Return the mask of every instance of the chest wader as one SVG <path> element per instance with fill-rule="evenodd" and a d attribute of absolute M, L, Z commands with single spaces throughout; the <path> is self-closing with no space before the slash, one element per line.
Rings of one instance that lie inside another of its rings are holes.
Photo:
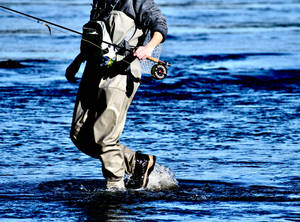
<path fill-rule="evenodd" d="M 107 181 L 107 187 L 125 188 L 123 178 L 125 173 L 130 174 L 133 172 L 135 163 L 135 152 L 119 143 L 119 139 L 122 133 L 125 123 L 128 109 L 139 86 L 139 80 L 141 77 L 140 61 L 130 55 L 123 54 L 119 55 L 117 51 L 115 58 L 115 62 L 111 67 L 101 64 L 101 59 L 94 55 L 87 58 L 86 66 L 82 77 L 77 96 L 73 117 L 70 135 L 73 142 L 81 151 L 94 158 L 100 159 L 102 163 L 102 172 Z M 128 40 L 125 44 L 135 47 L 139 43 L 139 39 L 143 34 L 142 30 L 136 29 L 134 21 L 124 13 L 119 11 L 112 11 L 107 21 L 107 31 L 111 39 L 114 44 L 124 44 L 124 38 Z"/>

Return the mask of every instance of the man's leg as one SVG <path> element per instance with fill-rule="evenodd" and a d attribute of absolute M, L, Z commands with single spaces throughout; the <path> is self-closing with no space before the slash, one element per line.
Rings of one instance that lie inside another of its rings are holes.
<path fill-rule="evenodd" d="M 101 89 L 105 91 L 106 99 L 106 104 L 107 106 L 103 113 L 98 117 L 94 125 L 94 134 L 96 143 L 102 147 L 102 151 L 100 157 L 102 164 L 103 174 L 107 181 L 107 188 L 124 188 L 124 180 L 123 180 L 125 173 L 132 173 L 134 167 L 135 159 L 135 152 L 127 148 L 119 143 L 119 139 L 124 128 L 127 113 L 129 106 L 136 91 L 139 84 L 135 84 L 135 88 L 133 93 L 130 98 L 127 97 L 124 91 L 116 88 L 107 88 Z"/>

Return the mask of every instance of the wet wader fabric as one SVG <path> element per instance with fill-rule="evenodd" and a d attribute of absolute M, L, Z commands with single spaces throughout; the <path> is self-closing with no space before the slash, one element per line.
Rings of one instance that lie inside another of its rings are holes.
<path fill-rule="evenodd" d="M 107 75 L 108 69 L 88 60 L 82 77 L 77 96 L 74 112 L 70 136 L 75 145 L 83 152 L 93 157 L 101 160 L 102 166 L 103 174 L 107 181 L 107 186 L 113 186 L 124 187 L 123 177 L 125 173 L 132 173 L 134 169 L 135 159 L 135 152 L 127 148 L 118 142 L 125 124 L 128 109 L 139 86 L 139 82 L 129 81 L 131 76 L 137 79 L 141 77 L 141 73 L 139 60 L 135 59 L 130 65 L 130 74 L 125 70 L 119 72 L 118 75 Z M 132 46 L 138 45 L 138 38 L 143 34 L 141 30 L 135 28 L 135 24 L 133 20 L 120 11 L 113 11 L 108 23 L 108 32 L 110 33 L 113 43 L 118 44 L 130 34 L 128 42 Z M 117 55 L 117 61 L 121 60 L 125 56 Z M 128 94 L 128 84 L 131 84 L 131 92 Z"/>

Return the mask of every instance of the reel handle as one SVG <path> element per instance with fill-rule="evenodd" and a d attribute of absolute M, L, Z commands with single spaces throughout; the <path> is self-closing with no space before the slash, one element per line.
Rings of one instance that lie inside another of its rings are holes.
<path fill-rule="evenodd" d="M 160 80 L 164 79 L 167 75 L 167 69 L 165 65 L 160 63 L 161 64 L 157 64 L 153 65 L 152 70 L 151 68 L 151 73 L 152 77 L 158 80 Z"/>

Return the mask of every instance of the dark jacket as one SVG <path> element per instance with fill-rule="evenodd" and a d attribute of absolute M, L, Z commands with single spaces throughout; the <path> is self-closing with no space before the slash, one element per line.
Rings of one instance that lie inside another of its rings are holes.
<path fill-rule="evenodd" d="M 141 28 L 144 32 L 148 30 L 150 30 L 152 34 L 156 31 L 160 32 L 163 36 L 163 41 L 164 41 L 167 35 L 168 29 L 166 19 L 162 14 L 156 3 L 152 0 L 120 0 L 114 9 L 114 10 L 118 10 L 123 12 L 133 19 L 136 22 L 137 28 Z"/>

